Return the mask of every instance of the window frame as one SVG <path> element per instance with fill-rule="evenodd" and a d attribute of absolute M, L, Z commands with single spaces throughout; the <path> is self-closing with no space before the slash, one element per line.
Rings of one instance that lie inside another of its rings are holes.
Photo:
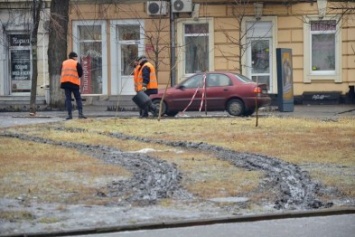
<path fill-rule="evenodd" d="M 318 16 L 314 16 L 312 17 L 306 17 L 304 21 L 304 56 L 303 54 L 304 59 L 303 62 L 304 74 L 303 83 L 311 83 L 312 81 L 327 80 L 331 80 L 337 83 L 342 82 L 342 65 L 341 56 L 342 54 L 341 41 L 342 43 L 340 27 L 342 23 L 340 19 L 334 16 L 329 16 L 319 20 Z M 336 30 L 324 30 L 324 34 L 334 33 L 335 37 L 335 70 L 326 70 L 318 71 L 312 69 L 312 35 L 319 35 L 320 31 L 313 31 L 312 33 L 311 26 L 311 21 L 328 21 L 330 20 L 335 21 L 336 23 Z"/>
<path fill-rule="evenodd" d="M 17 32 L 11 32 L 7 35 L 8 53 L 8 60 L 9 66 L 8 64 L 9 69 L 10 95 L 29 95 L 31 91 L 32 76 L 33 68 L 32 48 L 30 40 L 30 34 L 26 32 L 19 32 L 15 31 Z M 13 71 L 12 69 L 13 63 L 12 52 L 16 52 L 14 51 L 29 51 L 29 55 L 28 62 L 29 63 L 28 76 L 29 79 L 21 80 L 20 80 L 19 84 L 28 84 L 28 89 L 22 89 L 26 91 L 20 91 L 22 90 L 17 91 L 13 90 L 13 85 L 15 80 L 13 78 L 13 74 L 12 76 Z M 29 39 L 28 45 L 11 45 L 10 40 L 14 35 L 28 36 L 28 41 Z"/>
<path fill-rule="evenodd" d="M 101 74 L 102 82 L 102 90 L 100 94 L 82 94 L 85 95 L 89 96 L 98 95 L 103 95 L 108 93 L 108 82 L 107 77 L 108 79 L 107 64 L 107 55 L 106 34 L 106 22 L 104 21 L 90 20 L 86 20 L 84 21 L 73 21 L 72 32 L 73 30 L 73 51 L 77 52 L 80 57 L 80 43 L 84 43 L 82 42 L 88 43 L 101 42 L 102 68 L 102 76 Z M 101 28 L 101 36 L 100 40 L 87 40 L 81 41 L 79 35 L 80 37 L 79 27 L 81 26 L 100 26 Z"/>
<path fill-rule="evenodd" d="M 181 19 L 177 20 L 177 60 L 177 69 L 178 67 L 177 74 L 177 83 L 181 82 L 181 81 L 196 73 L 185 73 L 186 70 L 185 65 L 186 53 L 186 49 L 184 45 L 185 39 L 185 25 L 190 24 L 208 24 L 208 47 L 209 51 L 208 56 L 209 56 L 208 63 L 208 67 L 207 71 L 214 71 L 214 25 L 213 18 L 205 18 L 199 21 L 195 21 L 192 19 Z"/>
<path fill-rule="evenodd" d="M 314 32 L 311 28 L 313 27 L 310 27 L 310 52 L 313 52 L 313 42 L 314 44 L 313 37 L 315 35 L 334 35 L 334 57 L 335 65 L 334 70 L 313 70 L 313 54 L 310 54 L 311 59 L 310 62 L 310 70 L 311 74 L 316 75 L 322 75 L 335 74 L 336 66 L 337 62 L 335 61 L 336 57 L 336 29 L 332 30 L 314 30 Z M 310 25 L 312 25 L 313 19 L 311 22 L 310 20 Z M 324 21 L 322 20 L 316 20 L 319 21 Z M 336 21 L 334 20 L 331 21 L 335 21 L 335 25 L 336 23 Z"/>
<path fill-rule="evenodd" d="M 270 22 L 272 26 L 269 37 L 271 41 L 270 42 L 271 49 L 269 52 L 271 57 L 270 66 L 270 84 L 268 88 L 268 92 L 272 94 L 277 93 L 277 72 L 275 52 L 278 45 L 278 31 L 277 16 L 266 16 L 262 17 L 259 21 L 256 21 L 254 17 L 247 17 L 247 16 L 243 18 L 242 25 L 241 34 L 247 34 L 251 30 L 247 28 L 249 21 L 255 24 L 259 22 L 265 23 L 266 22 Z M 242 56 L 242 63 L 243 61 L 242 69 L 243 75 L 247 76 L 248 78 L 252 79 L 251 66 L 251 46 L 249 37 L 242 37 L 242 45 L 245 45 L 245 51 Z"/>
<path fill-rule="evenodd" d="M 124 42 L 117 39 L 117 26 L 134 25 L 139 26 L 140 30 L 140 39 L 134 42 L 139 43 L 138 44 L 138 55 L 141 55 L 145 53 L 145 30 L 144 32 L 145 27 L 144 20 L 139 19 L 137 20 L 112 20 L 109 22 L 110 26 L 110 46 L 111 50 L 110 57 L 111 62 L 110 68 L 111 76 L 110 83 L 111 87 L 111 91 L 110 91 L 112 95 L 129 94 L 135 94 L 134 87 L 132 83 L 132 88 L 128 92 L 124 91 L 120 84 L 124 75 L 121 75 L 121 67 L 117 67 L 116 64 L 122 65 L 118 58 L 119 50 L 120 52 L 119 46 L 119 42 Z M 133 40 L 129 41 L 124 41 L 126 43 L 133 42 L 135 41 Z M 131 81 L 133 84 L 133 78 Z"/>

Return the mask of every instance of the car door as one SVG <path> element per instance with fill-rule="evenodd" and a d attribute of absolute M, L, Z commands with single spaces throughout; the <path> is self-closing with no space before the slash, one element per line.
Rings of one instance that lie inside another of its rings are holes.
<path fill-rule="evenodd" d="M 230 79 L 226 74 L 220 73 L 209 73 L 207 79 L 206 96 L 207 106 L 207 110 L 224 110 L 225 106 L 225 103 L 230 93 L 231 80 Z"/>
<path fill-rule="evenodd" d="M 175 89 L 171 96 L 171 107 L 175 110 L 182 111 L 186 109 L 187 110 L 198 110 L 200 106 L 202 94 L 203 86 L 203 81 L 204 75 L 202 74 L 197 74 L 187 79 L 182 83 L 178 86 Z"/>

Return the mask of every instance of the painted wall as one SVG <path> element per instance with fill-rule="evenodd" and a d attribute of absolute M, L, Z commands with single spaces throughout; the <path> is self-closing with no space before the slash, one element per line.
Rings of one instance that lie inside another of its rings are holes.
<path fill-rule="evenodd" d="M 355 16 L 354 12 L 350 12 L 342 17 L 341 24 L 341 28 L 338 33 L 341 35 L 340 52 L 341 64 L 340 78 L 336 79 L 329 77 L 307 80 L 305 78 L 304 63 L 307 59 L 304 54 L 305 44 L 305 32 L 304 30 L 305 18 L 310 17 L 318 18 L 318 7 L 316 3 L 300 3 L 287 6 L 280 4 L 264 4 L 263 13 L 261 20 L 265 17 L 275 17 L 277 24 L 277 36 L 275 36 L 277 43 L 274 48 L 291 48 L 293 53 L 293 59 L 294 95 L 300 95 L 306 91 L 340 91 L 344 94 L 348 92 L 349 85 L 355 85 Z M 235 10 L 231 5 L 219 4 L 208 5 L 202 2 L 196 20 L 203 20 L 203 18 L 213 18 L 213 22 L 214 30 L 213 34 L 214 42 L 214 70 L 225 70 L 238 72 L 240 69 L 239 62 L 240 48 L 234 43 L 240 36 L 240 27 L 235 16 Z M 71 30 L 73 21 L 86 19 L 89 20 L 107 20 L 107 35 L 106 39 L 110 39 L 109 21 L 115 19 L 141 19 L 145 21 L 145 27 L 147 36 L 157 38 L 156 17 L 147 16 L 145 4 L 141 3 L 134 4 L 118 4 L 106 5 L 80 4 L 71 6 L 70 15 L 70 25 L 69 29 Z M 159 78 L 160 86 L 164 87 L 166 83 L 169 83 L 170 56 L 169 47 L 169 16 L 166 14 L 160 33 L 163 35 L 159 45 L 162 51 L 159 55 Z M 328 8 L 326 16 L 333 17 L 339 17 L 341 12 L 329 9 L 332 7 L 338 7 L 355 8 L 355 3 L 348 2 L 346 3 L 328 3 Z M 254 17 L 254 10 L 252 5 L 248 6 L 243 6 L 245 11 L 245 17 Z M 153 58 L 152 45 L 150 41 L 146 39 L 146 52 L 149 57 Z M 190 14 L 179 14 L 179 18 L 187 18 L 192 19 Z M 110 60 L 110 55 L 107 55 L 108 61 L 108 72 L 113 64 Z M 69 46 L 73 47 L 72 42 L 72 35 L 69 31 Z M 106 42 L 109 48 L 110 42 Z"/>

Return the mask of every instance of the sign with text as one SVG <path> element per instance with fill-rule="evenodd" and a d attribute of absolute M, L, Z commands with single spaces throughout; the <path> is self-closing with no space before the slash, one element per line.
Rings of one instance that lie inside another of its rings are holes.
<path fill-rule="evenodd" d="M 91 65 L 91 57 L 89 56 L 84 56 L 86 57 L 81 57 L 81 63 L 83 70 L 83 74 L 81 80 L 81 86 L 80 84 L 82 94 L 91 94 L 92 92 L 92 84 Z"/>
<path fill-rule="evenodd" d="M 9 42 L 11 47 L 15 46 L 20 47 L 26 46 L 30 46 L 30 35 L 26 34 L 17 34 L 15 35 L 10 35 L 9 38 Z"/>
<path fill-rule="evenodd" d="M 11 50 L 10 56 L 11 58 L 11 72 L 12 88 L 12 92 L 26 92 L 30 91 L 31 85 L 31 71 L 30 50 L 28 49 L 24 50 Z"/>

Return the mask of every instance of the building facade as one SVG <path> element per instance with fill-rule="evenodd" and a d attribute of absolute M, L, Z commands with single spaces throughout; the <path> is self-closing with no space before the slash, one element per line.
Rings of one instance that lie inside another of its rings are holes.
<path fill-rule="evenodd" d="M 70 6 L 69 18 L 68 51 L 77 51 L 84 69 L 82 81 L 82 95 L 88 99 L 119 95 L 130 96 L 134 94 L 132 74 L 134 58 L 144 53 L 157 68 L 159 85 L 162 89 L 168 84 L 175 84 L 196 72 L 205 71 L 227 71 L 240 72 L 256 81 L 266 83 L 272 96 L 278 94 L 276 48 L 288 48 L 292 50 L 293 94 L 300 99 L 306 93 L 324 94 L 336 92 L 344 98 L 350 95 L 355 83 L 355 3 L 351 1 L 291 1 L 275 0 L 253 1 L 217 0 L 123 1 L 113 1 L 73 0 Z M 2 27 L 0 33 L 1 44 L 0 67 L 0 96 L 26 95 L 29 78 L 23 68 L 31 68 L 28 64 L 15 65 L 14 61 L 27 57 L 29 47 L 26 43 L 18 44 L 29 39 L 24 36 L 29 26 L 25 23 L 4 23 L 4 12 L 1 8 Z M 46 29 L 42 26 L 37 47 L 44 50 L 39 52 L 39 65 L 38 96 L 44 96 L 45 90 L 40 89 L 49 82 L 46 61 Z M 25 22 L 25 18 L 17 17 L 18 22 Z M 19 10 L 13 9 L 20 16 L 24 15 Z M 45 23 L 47 14 L 43 14 Z"/>
<path fill-rule="evenodd" d="M 23 98 L 23 102 L 29 104 L 29 97 L 31 89 L 32 73 L 32 67 L 33 63 L 32 58 L 31 31 L 33 28 L 33 5 L 31 1 L 23 1 L 1 1 L 0 4 L 0 101 L 8 101 L 15 100 L 19 98 Z M 49 1 L 43 1 L 43 9 L 41 9 L 41 19 L 38 32 L 37 52 L 38 80 L 38 94 L 44 98 L 45 90 L 45 85 L 49 83 L 47 56 L 48 44 L 48 29 L 45 29 L 49 19 Z"/>

